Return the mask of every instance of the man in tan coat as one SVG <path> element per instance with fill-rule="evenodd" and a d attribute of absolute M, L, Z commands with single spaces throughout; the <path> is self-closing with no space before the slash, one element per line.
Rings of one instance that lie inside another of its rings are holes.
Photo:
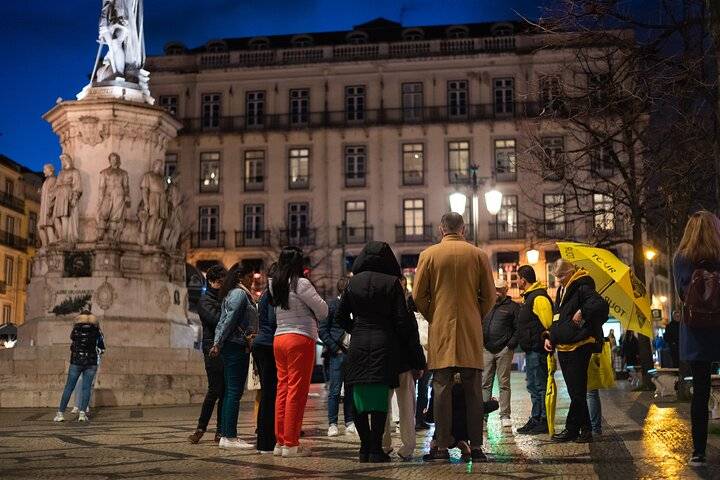
<path fill-rule="evenodd" d="M 449 212 L 442 217 L 440 229 L 442 241 L 421 253 L 416 273 L 413 295 L 418 311 L 429 321 L 428 348 L 428 368 L 433 371 L 434 407 L 437 441 L 436 446 L 423 458 L 427 461 L 449 459 L 448 449 L 456 442 L 451 436 L 452 414 L 452 390 L 454 373 L 460 373 L 464 389 L 467 411 L 467 427 L 472 450 L 472 461 L 482 461 L 487 460 L 481 448 L 483 439 L 483 404 L 482 377 L 484 345 L 483 340 L 482 318 L 489 312 L 495 301 L 494 283 L 488 258 L 484 252 L 464 240 L 465 226 L 461 215 Z"/>

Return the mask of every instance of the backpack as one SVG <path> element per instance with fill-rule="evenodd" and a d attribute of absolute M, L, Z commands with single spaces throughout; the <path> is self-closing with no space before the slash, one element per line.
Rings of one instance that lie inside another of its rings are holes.
<path fill-rule="evenodd" d="M 720 327 L 720 272 L 714 269 L 710 269 L 706 263 L 701 263 L 699 267 L 694 270 L 686 292 L 682 310 L 682 322 L 690 327 L 701 328 Z"/>

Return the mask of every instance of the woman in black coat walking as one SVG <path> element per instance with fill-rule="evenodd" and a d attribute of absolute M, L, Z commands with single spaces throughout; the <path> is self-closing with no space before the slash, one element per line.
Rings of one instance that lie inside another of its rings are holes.
<path fill-rule="evenodd" d="M 337 322 L 351 334 L 351 340 L 344 366 L 346 383 L 353 386 L 353 397 L 356 411 L 355 424 L 361 439 L 359 458 L 361 462 L 389 462 L 389 457 L 382 449 L 382 439 L 387 415 L 389 390 L 398 386 L 399 365 L 407 361 L 413 369 L 422 370 L 425 366 L 425 358 L 420 345 L 417 324 L 413 316 L 408 309 L 400 280 L 401 272 L 398 262 L 388 244 L 383 242 L 369 242 L 353 264 L 353 276 L 341 298 L 336 315 Z"/>

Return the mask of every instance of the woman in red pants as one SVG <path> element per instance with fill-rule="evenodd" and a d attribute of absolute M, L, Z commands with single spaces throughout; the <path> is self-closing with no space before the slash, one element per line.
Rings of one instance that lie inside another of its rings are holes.
<path fill-rule="evenodd" d="M 327 305 L 317 292 L 309 280 L 303 277 L 303 268 L 304 256 L 301 249 L 294 247 L 286 247 L 281 251 L 275 276 L 271 279 L 269 287 L 275 309 L 277 324 L 273 346 L 278 376 L 275 421 L 276 446 L 273 454 L 285 457 L 302 457 L 310 455 L 310 449 L 299 444 L 300 432 L 315 360 L 315 347 L 318 337 L 318 320 L 326 317 L 328 313 Z"/>

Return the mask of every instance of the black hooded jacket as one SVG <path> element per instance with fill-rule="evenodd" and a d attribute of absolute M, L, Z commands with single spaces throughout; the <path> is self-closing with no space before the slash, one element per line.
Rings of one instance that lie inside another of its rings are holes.
<path fill-rule="evenodd" d="M 602 347 L 603 336 L 602 325 L 608 320 L 609 308 L 608 303 L 596 292 L 594 280 L 590 276 L 584 275 L 571 282 L 564 294 L 558 296 L 557 302 L 558 320 L 553 323 L 549 331 L 550 340 L 555 345 L 570 345 L 586 339 L 593 336 L 600 347 Z M 578 326 L 571 320 L 578 310 L 580 310 L 584 321 Z"/>
<path fill-rule="evenodd" d="M 73 327 L 71 334 L 71 364 L 85 367 L 98 365 L 98 349 L 103 350 L 105 349 L 103 337 L 97 322 L 77 322 Z"/>
<path fill-rule="evenodd" d="M 336 322 L 351 334 L 351 341 L 344 364 L 346 384 L 384 384 L 394 388 L 398 386 L 398 374 L 413 369 L 425 369 L 426 361 L 419 341 L 418 326 L 413 314 L 409 311 L 399 279 L 401 275 L 400 267 L 389 245 L 383 242 L 369 242 L 353 264 L 353 276 L 341 298 L 336 315 Z"/>

